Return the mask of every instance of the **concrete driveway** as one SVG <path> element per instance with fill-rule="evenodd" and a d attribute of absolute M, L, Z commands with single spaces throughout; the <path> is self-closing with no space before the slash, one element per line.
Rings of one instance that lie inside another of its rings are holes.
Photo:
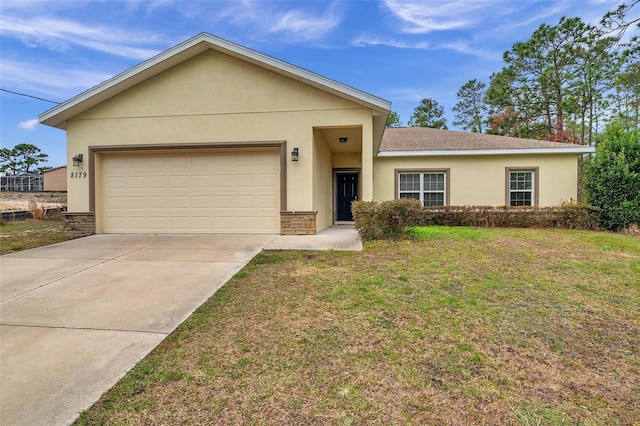
<path fill-rule="evenodd" d="M 157 345 L 222 285 L 277 236 L 169 235 L 99 235 L 0 257 L 0 423 L 8 425 L 58 425 L 71 423 L 82 409 L 86 409 L 142 358 Z"/>
<path fill-rule="evenodd" d="M 0 425 L 62 425 L 72 423 L 81 411 L 88 408 L 142 358 L 146 355 L 252 258 L 263 249 L 360 250 L 362 246 L 353 227 L 333 227 L 314 236 L 302 237 L 286 237 L 274 235 L 98 235 L 0 257 Z"/>

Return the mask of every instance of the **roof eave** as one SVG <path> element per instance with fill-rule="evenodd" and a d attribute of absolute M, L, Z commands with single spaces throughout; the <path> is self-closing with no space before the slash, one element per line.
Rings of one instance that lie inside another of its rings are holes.
<path fill-rule="evenodd" d="M 161 53 L 94 87 L 45 112 L 39 116 L 40 123 L 54 127 L 65 129 L 67 120 L 157 74 L 199 54 L 209 49 L 213 49 L 219 51 L 305 83 L 317 88 L 347 99 L 366 107 L 372 109 L 374 115 L 387 115 L 392 107 L 390 102 L 367 93 L 271 57 L 206 33 L 202 33 Z"/>
<path fill-rule="evenodd" d="M 495 155 L 520 155 L 543 154 L 583 154 L 595 152 L 595 147 L 585 146 L 565 148 L 534 148 L 512 149 L 495 149 L 473 150 L 442 150 L 420 151 L 382 151 L 377 154 L 378 157 L 418 157 L 441 156 L 462 156 Z"/>

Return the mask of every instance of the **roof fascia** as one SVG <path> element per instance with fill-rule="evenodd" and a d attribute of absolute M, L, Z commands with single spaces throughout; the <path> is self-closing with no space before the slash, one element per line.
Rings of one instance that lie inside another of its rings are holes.
<path fill-rule="evenodd" d="M 488 155 L 520 155 L 543 154 L 583 154 L 595 152 L 595 147 L 584 146 L 577 148 L 542 148 L 520 149 L 502 149 L 470 150 L 445 150 L 423 151 L 386 151 L 378 152 L 377 157 L 414 157 L 423 156 L 427 157 L 434 156 L 468 156 L 473 155 L 477 156 Z"/>

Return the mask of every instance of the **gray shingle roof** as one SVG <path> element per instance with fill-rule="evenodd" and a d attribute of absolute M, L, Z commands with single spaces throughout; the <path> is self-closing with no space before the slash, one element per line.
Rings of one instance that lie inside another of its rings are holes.
<path fill-rule="evenodd" d="M 523 150 L 523 152 L 538 151 L 546 152 L 565 151 L 578 153 L 587 152 L 592 152 L 593 148 L 588 146 L 530 139 L 525 139 L 493 135 L 444 130 L 420 127 L 411 127 L 407 128 L 387 128 L 384 133 L 379 151 L 381 153 L 397 153 L 395 154 L 422 152 L 426 155 L 430 155 L 429 152 L 438 152 L 444 155 L 443 151 L 461 154 L 466 151 L 506 151 Z"/>

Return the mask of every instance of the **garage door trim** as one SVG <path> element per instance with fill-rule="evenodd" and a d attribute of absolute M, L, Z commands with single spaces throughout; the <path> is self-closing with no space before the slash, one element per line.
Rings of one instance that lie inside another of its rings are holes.
<path fill-rule="evenodd" d="M 265 141 L 261 142 L 236 142 L 228 143 L 190 144 L 186 143 L 170 144 L 119 145 L 97 146 L 89 146 L 89 194 L 90 212 L 96 214 L 96 184 L 95 167 L 96 155 L 101 153 L 124 152 L 138 153 L 147 151 L 196 150 L 206 149 L 207 150 L 223 149 L 227 150 L 235 148 L 265 148 L 274 147 L 279 149 L 280 153 L 280 211 L 286 211 L 287 202 L 286 193 L 286 141 Z"/>

